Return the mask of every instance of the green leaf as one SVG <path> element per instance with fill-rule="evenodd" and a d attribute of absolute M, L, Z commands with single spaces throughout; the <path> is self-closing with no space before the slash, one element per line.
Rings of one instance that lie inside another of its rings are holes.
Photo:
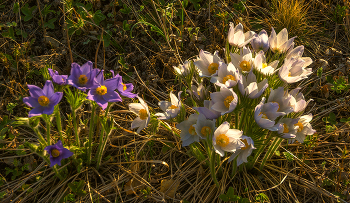
<path fill-rule="evenodd" d="M 120 9 L 120 13 L 121 12 L 124 14 L 128 14 L 132 11 L 131 10 L 126 4 L 123 4 L 123 9 Z"/>
<path fill-rule="evenodd" d="M 283 152 L 283 153 L 287 160 L 288 161 L 290 162 L 294 160 L 294 157 L 292 156 L 293 155 L 288 152 Z"/>
<path fill-rule="evenodd" d="M 13 11 L 14 13 L 18 13 L 19 11 L 19 3 L 17 2 L 15 2 L 13 6 Z"/>
<path fill-rule="evenodd" d="M 44 27 L 47 27 L 53 29 L 55 28 L 54 22 L 58 19 L 55 18 L 50 19 L 47 23 L 46 21 L 44 24 Z"/>
<path fill-rule="evenodd" d="M 234 194 L 234 190 L 233 187 L 229 187 L 229 188 L 226 194 L 230 199 L 233 198 Z"/>
<path fill-rule="evenodd" d="M 222 193 L 219 197 L 220 199 L 226 202 L 230 200 L 230 199 L 227 195 L 223 194 Z"/>
<path fill-rule="evenodd" d="M 14 31 L 12 27 L 9 27 L 7 31 L 3 32 L 2 31 L 2 36 L 5 37 L 9 38 L 13 40 L 15 40 L 15 38 Z"/>
<path fill-rule="evenodd" d="M 94 22 L 97 24 L 95 25 L 99 25 L 101 21 L 102 21 L 107 17 L 103 14 L 102 14 L 101 10 L 97 10 L 93 16 Z"/>

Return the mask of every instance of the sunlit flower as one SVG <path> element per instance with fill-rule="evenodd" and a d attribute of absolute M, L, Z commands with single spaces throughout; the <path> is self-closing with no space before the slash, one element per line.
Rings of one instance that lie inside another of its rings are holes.
<path fill-rule="evenodd" d="M 113 70 L 111 70 L 112 76 L 114 78 L 118 78 L 118 81 L 117 88 L 116 88 L 121 95 L 130 98 L 136 98 L 137 96 L 137 94 L 131 92 L 131 90 L 132 92 L 134 87 L 132 83 L 123 83 L 122 78 L 119 74 L 115 75 Z"/>
<path fill-rule="evenodd" d="M 180 64 L 180 65 L 176 67 L 177 66 L 173 66 L 174 69 L 177 74 L 181 75 L 186 76 L 191 73 L 191 62 L 186 60 L 184 63 L 185 64 Z"/>
<path fill-rule="evenodd" d="M 312 68 L 305 68 L 306 63 L 309 63 L 300 58 L 294 59 L 296 58 L 292 58 L 287 60 L 286 60 L 279 70 L 279 78 L 286 83 L 294 83 L 299 81 L 308 77 L 308 75 L 312 74 Z"/>
<path fill-rule="evenodd" d="M 207 119 L 216 119 L 221 116 L 221 113 L 217 111 L 216 111 L 211 108 L 214 103 L 212 102 L 214 101 L 205 100 L 204 103 L 204 107 L 192 107 L 196 110 L 201 114 L 203 114 L 206 118 Z"/>
<path fill-rule="evenodd" d="M 68 76 L 66 75 L 60 75 L 59 76 L 58 71 L 53 70 L 49 68 L 48 69 L 49 73 L 53 81 L 54 82 L 59 85 L 65 85 L 67 84 L 67 80 Z"/>
<path fill-rule="evenodd" d="M 61 160 L 64 159 L 71 157 L 74 153 L 69 150 L 66 148 L 64 148 L 62 142 L 59 140 L 56 144 L 52 145 L 50 145 L 44 148 L 45 151 L 50 154 L 50 167 L 52 167 L 56 164 L 58 164 L 60 167 L 61 165 Z"/>
<path fill-rule="evenodd" d="M 285 113 L 277 111 L 279 107 L 278 103 L 272 102 L 265 103 L 265 97 L 263 97 L 261 102 L 256 106 L 254 114 L 254 118 L 257 124 L 261 127 L 267 129 L 271 131 L 277 131 L 282 128 L 282 124 L 275 124 L 275 120 L 277 117 L 285 115 Z"/>
<path fill-rule="evenodd" d="M 81 66 L 76 63 L 72 63 L 71 73 L 67 80 L 67 83 L 83 91 L 90 88 L 94 85 L 93 82 L 96 75 L 97 75 L 98 69 L 93 69 L 93 63 L 90 61 L 89 61 Z"/>
<path fill-rule="evenodd" d="M 267 32 L 265 30 L 261 30 L 258 35 L 258 36 L 252 39 L 251 43 L 252 47 L 255 52 L 259 52 L 261 49 L 264 53 L 265 52 L 269 49 L 269 38 Z"/>
<path fill-rule="evenodd" d="M 283 113 L 283 114 L 287 114 L 293 112 L 293 109 L 296 102 L 294 97 L 291 95 L 286 91 L 285 92 L 283 87 L 278 87 L 278 88 L 273 90 L 271 87 L 270 92 L 270 94 L 268 100 L 268 102 L 272 102 L 277 104 L 278 106 L 278 110 L 276 111 Z"/>
<path fill-rule="evenodd" d="M 234 66 L 240 70 L 240 72 L 245 73 L 250 72 L 253 66 L 253 61 L 252 54 L 250 49 L 246 47 L 242 47 L 240 51 L 240 54 L 232 53 L 230 53 L 231 61 L 231 62 Z"/>
<path fill-rule="evenodd" d="M 105 80 L 104 81 L 103 71 L 95 78 L 94 83 L 89 92 L 88 91 L 87 99 L 94 101 L 103 109 L 107 108 L 108 104 L 108 102 L 120 102 L 123 100 L 122 99 L 118 93 L 114 91 L 119 83 L 119 80 L 121 80 L 121 78 L 113 78 Z"/>
<path fill-rule="evenodd" d="M 313 129 L 312 129 L 310 122 L 312 119 L 312 114 L 308 114 L 308 115 L 301 116 L 297 124 L 294 124 L 298 127 L 297 129 L 296 138 L 295 138 L 298 142 L 303 143 L 307 135 L 312 135 L 317 131 Z M 291 140 L 292 143 L 295 140 Z"/>
<path fill-rule="evenodd" d="M 295 37 L 288 39 L 288 33 L 286 28 L 282 29 L 277 35 L 273 27 L 269 38 L 270 48 L 273 52 L 277 52 L 284 53 L 288 51 L 288 50 L 291 46 L 293 42 Z"/>
<path fill-rule="evenodd" d="M 178 98 L 172 93 L 170 93 L 170 102 L 166 101 L 162 101 L 158 102 L 158 104 L 160 107 L 164 112 L 165 113 L 156 113 L 155 116 L 162 120 L 167 119 L 175 118 L 178 114 L 180 111 L 181 105 L 182 105 L 180 96 L 182 92 L 181 90 L 179 93 L 178 91 Z"/>
<path fill-rule="evenodd" d="M 181 130 L 181 134 L 180 134 L 182 142 L 182 145 L 183 147 L 188 146 L 192 143 L 195 142 L 199 142 L 199 137 L 197 134 L 194 126 L 197 122 L 199 114 L 191 114 L 188 119 L 176 125 L 177 128 Z"/>
<path fill-rule="evenodd" d="M 289 60 L 293 58 L 294 59 L 299 59 L 299 58 L 303 60 L 304 61 L 303 68 L 304 68 L 312 64 L 313 61 L 312 60 L 310 57 L 304 57 L 302 56 L 304 52 L 304 46 L 303 45 L 299 46 L 293 49 L 292 47 L 288 52 L 286 56 L 285 61 Z"/>
<path fill-rule="evenodd" d="M 200 77 L 205 77 L 203 76 L 209 77 L 217 75 L 217 74 L 219 67 L 219 62 L 223 62 L 223 61 L 218 55 L 218 51 L 217 51 L 213 54 L 210 53 L 205 51 L 201 50 L 199 54 L 199 58 L 197 58 L 197 60 L 193 62 L 194 64 L 198 69 Z"/>
<path fill-rule="evenodd" d="M 220 90 L 220 92 L 215 92 L 210 94 L 211 99 L 213 102 L 214 103 L 211 108 L 214 110 L 220 112 L 222 116 L 223 115 L 231 112 L 236 108 L 238 100 L 236 93 L 231 89 L 229 89 L 225 87 L 221 87 Z"/>
<path fill-rule="evenodd" d="M 225 63 L 221 63 L 220 68 L 218 71 L 218 76 L 213 76 L 210 81 L 215 84 L 220 86 L 224 86 L 228 88 L 235 86 L 240 79 L 240 77 L 241 77 L 239 72 L 232 63 L 229 63 L 227 66 Z"/>
<path fill-rule="evenodd" d="M 54 92 L 54 88 L 52 82 L 49 80 L 47 80 L 42 90 L 41 88 L 40 88 L 34 85 L 27 85 L 29 89 L 30 97 L 27 97 L 23 98 L 23 102 L 30 107 L 31 107 L 35 108 L 29 112 L 29 117 L 38 116 L 42 114 L 52 115 L 50 114 L 52 114 L 54 110 L 54 106 L 58 104 L 62 98 L 63 94 L 62 92 Z"/>
<path fill-rule="evenodd" d="M 225 155 L 225 151 L 228 152 L 234 152 L 238 149 L 242 147 L 244 147 L 244 143 L 240 140 L 240 138 L 244 132 L 237 129 L 230 129 L 230 124 L 226 121 L 225 121 L 215 130 L 213 138 L 213 146 L 215 151 L 222 157 Z"/>
<path fill-rule="evenodd" d="M 265 75 L 272 75 L 277 67 L 279 62 L 279 60 L 276 60 L 268 64 L 267 64 L 265 55 L 263 51 L 260 51 L 256 56 L 254 59 L 254 68 L 260 72 L 261 73 Z"/>
<path fill-rule="evenodd" d="M 247 157 L 249 157 L 254 149 L 256 149 L 254 146 L 254 141 L 249 137 L 244 135 L 240 137 L 240 140 L 244 143 L 244 147 L 242 147 L 233 153 L 230 157 L 228 161 L 229 163 L 237 157 L 237 166 L 241 165 L 243 163 L 247 163 Z"/>
<path fill-rule="evenodd" d="M 292 139 L 296 137 L 297 130 L 298 128 L 296 124 L 297 124 L 299 119 L 286 118 L 282 118 L 279 122 L 282 126 L 278 131 L 282 136 L 282 138 L 288 139 Z"/>
<path fill-rule="evenodd" d="M 201 82 L 198 86 L 198 87 L 194 85 L 191 85 L 191 90 L 187 90 L 187 92 L 188 92 L 192 95 L 194 95 L 197 100 L 203 100 L 206 96 L 208 93 L 208 89 L 205 88 Z"/>
<path fill-rule="evenodd" d="M 243 27 L 243 26 L 240 22 L 236 27 L 231 21 L 230 26 L 230 28 L 228 34 L 228 41 L 230 45 L 238 47 L 242 47 L 249 43 L 249 42 L 257 36 L 254 31 L 249 31 L 245 33 L 244 34 Z"/>
<path fill-rule="evenodd" d="M 257 81 L 256 77 L 252 71 L 246 76 L 242 76 L 242 80 L 239 81 L 238 86 L 240 91 L 242 95 L 245 95 L 252 99 L 253 99 L 257 98 L 261 96 L 268 86 L 268 84 L 267 79 L 265 79 L 259 83 L 257 83 Z"/>
<path fill-rule="evenodd" d="M 140 102 L 141 103 L 130 103 L 129 106 L 129 110 L 134 113 L 138 115 L 138 117 L 134 119 L 134 120 L 131 125 L 131 129 L 133 129 L 138 128 L 136 133 L 140 133 L 142 129 L 146 128 L 148 125 L 150 121 L 150 115 L 149 111 L 148 106 L 144 101 L 143 99 L 137 96 L 137 97 Z"/>
<path fill-rule="evenodd" d="M 207 120 L 205 116 L 203 114 L 199 114 L 196 124 L 193 125 L 197 134 L 200 138 L 205 139 L 209 136 L 212 136 L 215 130 L 215 120 Z"/>
<path fill-rule="evenodd" d="M 304 96 L 301 92 L 299 92 L 301 88 L 296 88 L 292 90 L 288 93 L 291 95 L 295 98 L 296 101 L 293 107 L 295 113 L 296 112 L 300 112 L 304 110 L 310 101 L 314 100 L 312 99 L 307 100 L 309 101 L 305 101 Z"/>

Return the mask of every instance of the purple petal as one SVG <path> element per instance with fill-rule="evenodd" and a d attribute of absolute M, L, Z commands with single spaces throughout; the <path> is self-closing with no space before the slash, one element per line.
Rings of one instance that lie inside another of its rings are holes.
<path fill-rule="evenodd" d="M 43 114 L 44 107 L 40 106 L 35 108 L 30 111 L 28 116 L 29 118 L 34 116 L 38 116 Z"/>
<path fill-rule="evenodd" d="M 34 107 L 35 108 L 40 106 L 40 104 L 39 104 L 37 99 L 32 97 L 25 97 L 24 99 L 23 97 L 23 102 L 30 107 Z"/>
<path fill-rule="evenodd" d="M 50 156 L 50 167 L 52 167 L 57 164 L 57 165 L 61 166 L 61 162 L 62 158 L 60 156 L 56 157 L 54 157 Z"/>
<path fill-rule="evenodd" d="M 96 75 L 94 79 L 95 84 L 98 83 L 96 84 L 103 85 L 104 83 L 104 76 L 103 72 L 104 72 L 103 70 L 95 69 L 94 69 L 96 73 Z"/>
<path fill-rule="evenodd" d="M 47 80 L 43 88 L 43 92 L 46 97 L 51 97 L 54 93 L 54 88 L 52 82 L 49 80 Z"/>
<path fill-rule="evenodd" d="M 63 96 L 63 92 L 57 92 L 53 94 L 49 99 L 50 103 L 49 105 L 50 107 L 53 106 L 57 105 L 59 103 Z"/>
<path fill-rule="evenodd" d="M 65 148 L 62 148 L 62 153 L 60 155 L 61 158 L 64 159 L 71 157 L 74 153 L 69 150 Z"/>
<path fill-rule="evenodd" d="M 80 65 L 76 63 L 72 63 L 71 66 L 71 76 L 76 77 L 74 78 L 78 78 L 82 73 L 81 68 L 80 70 Z"/>
<path fill-rule="evenodd" d="M 87 75 L 90 71 L 91 73 L 91 71 L 93 67 L 93 63 L 90 61 L 86 62 L 88 63 L 83 64 L 80 68 L 80 69 L 82 73 L 82 74 Z"/>
<path fill-rule="evenodd" d="M 54 106 L 46 106 L 48 107 L 44 107 L 43 112 L 43 114 L 51 115 L 52 114 L 54 110 Z"/>
<path fill-rule="evenodd" d="M 132 93 L 130 92 L 124 91 L 119 93 L 122 94 L 120 95 L 130 98 L 135 98 L 139 95 L 137 94 Z"/>
<path fill-rule="evenodd" d="M 27 85 L 29 89 L 29 94 L 30 92 L 31 97 L 37 98 L 44 95 L 44 94 L 41 88 L 38 87 L 34 85 Z"/>
<path fill-rule="evenodd" d="M 104 84 L 107 88 L 107 90 L 111 90 L 115 91 L 113 90 L 117 89 L 119 82 L 120 79 L 118 78 L 110 78 L 112 79 L 108 79 L 104 81 Z"/>
<path fill-rule="evenodd" d="M 122 99 L 118 93 L 114 91 L 109 91 L 104 95 L 103 96 L 103 97 L 106 101 L 111 102 L 121 102 L 122 100 Z"/>
<path fill-rule="evenodd" d="M 57 147 L 56 148 L 60 149 L 64 148 L 62 143 L 61 140 L 58 140 L 56 144 L 53 145 Z"/>
<path fill-rule="evenodd" d="M 93 97 L 95 102 L 100 106 L 101 106 L 104 111 L 105 107 L 106 109 L 108 105 L 108 103 L 102 96 L 98 95 L 94 95 L 94 97 Z"/>

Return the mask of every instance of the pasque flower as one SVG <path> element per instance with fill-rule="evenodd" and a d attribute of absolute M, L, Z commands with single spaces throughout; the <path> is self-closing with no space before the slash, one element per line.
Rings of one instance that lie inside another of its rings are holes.
<path fill-rule="evenodd" d="M 209 77 L 217 75 L 217 72 L 219 68 L 219 62 L 223 62 L 223 61 L 218 55 L 218 51 L 217 51 L 213 54 L 210 53 L 205 51 L 201 50 L 199 54 L 199 59 L 198 57 L 196 61 L 194 61 L 194 64 L 198 69 L 200 77 L 205 77 L 203 76 Z"/>
<path fill-rule="evenodd" d="M 296 124 L 298 123 L 299 117 L 298 119 L 286 118 L 282 118 L 279 122 L 279 124 L 282 124 L 282 129 L 281 127 L 278 131 L 278 133 L 282 134 L 282 138 L 288 139 L 292 139 L 296 137 L 297 130 L 298 128 Z"/>
<path fill-rule="evenodd" d="M 239 80 L 240 80 L 241 76 L 239 72 L 236 68 L 232 63 L 230 63 L 227 65 L 224 63 L 220 63 L 220 68 L 218 71 L 218 76 L 213 76 L 210 81 L 215 84 L 220 86 L 224 86 L 228 88 L 235 86 Z"/>
<path fill-rule="evenodd" d="M 264 53 L 265 52 L 269 49 L 269 38 L 267 32 L 265 30 L 261 30 L 258 35 L 258 36 L 252 39 L 251 42 L 252 47 L 255 52 L 259 52 L 261 49 Z"/>
<path fill-rule="evenodd" d="M 293 112 L 293 109 L 295 105 L 296 101 L 294 97 L 286 91 L 285 92 L 283 87 L 278 87 L 278 88 L 273 90 L 271 87 L 270 91 L 270 94 L 268 100 L 268 102 L 272 102 L 277 104 L 278 106 L 278 110 L 276 111 L 283 113 L 283 114 L 287 114 Z"/>
<path fill-rule="evenodd" d="M 150 115 L 149 111 L 148 106 L 144 101 L 143 99 L 137 96 L 137 97 L 140 102 L 141 103 L 133 103 L 129 104 L 129 110 L 134 113 L 138 115 L 138 117 L 134 119 L 134 120 L 131 125 L 131 129 L 138 128 L 136 133 L 140 133 L 142 129 L 143 129 L 148 126 L 148 125 L 150 121 Z"/>
<path fill-rule="evenodd" d="M 308 77 L 308 75 L 312 74 L 312 68 L 305 68 L 308 63 L 311 63 L 308 61 L 304 61 L 303 58 L 294 58 L 292 57 L 284 62 L 284 63 L 279 70 L 279 78 L 286 83 L 294 83 L 299 81 Z"/>
<path fill-rule="evenodd" d="M 191 114 L 188 119 L 176 125 L 177 128 L 181 130 L 180 136 L 182 141 L 182 146 L 188 146 L 192 143 L 195 142 L 199 142 L 199 137 L 197 134 L 194 126 L 197 122 L 199 114 Z"/>
<path fill-rule="evenodd" d="M 63 94 L 62 92 L 54 92 L 54 88 L 52 82 L 49 80 L 47 80 L 42 90 L 41 88 L 40 88 L 34 85 L 28 85 L 30 96 L 31 97 L 27 97 L 23 98 L 23 102 L 30 107 L 31 107 L 35 108 L 29 112 L 29 117 L 37 116 L 43 114 L 51 115 L 52 114 L 54 110 L 54 106 L 57 105 L 62 98 Z"/>
<path fill-rule="evenodd" d="M 276 60 L 268 64 L 267 64 L 265 55 L 263 51 L 261 51 L 255 56 L 254 61 L 254 69 L 258 70 L 261 73 L 265 75 L 272 75 L 277 67 L 279 62 L 279 60 Z"/>
<path fill-rule="evenodd" d="M 204 107 L 192 107 L 196 110 L 201 114 L 203 114 L 206 118 L 207 119 L 216 119 L 221 116 L 221 113 L 217 111 L 216 111 L 211 108 L 214 103 L 212 102 L 214 101 L 204 100 Z"/>
<path fill-rule="evenodd" d="M 243 27 L 243 26 L 240 22 L 238 25 L 234 26 L 234 25 L 231 21 L 230 26 L 230 28 L 228 34 L 228 41 L 230 45 L 238 47 L 242 47 L 249 43 L 249 42 L 257 36 L 254 31 L 249 31 L 245 33 L 244 34 Z"/>
<path fill-rule="evenodd" d="M 132 83 L 123 83 L 122 78 L 119 74 L 115 75 L 113 70 L 111 70 L 111 71 L 113 78 L 117 78 L 118 80 L 117 89 L 119 93 L 123 96 L 130 98 L 134 98 L 137 97 L 137 94 L 130 92 L 132 91 L 134 87 Z"/>
<path fill-rule="evenodd" d="M 122 99 L 118 93 L 114 91 L 117 87 L 120 82 L 121 78 L 113 78 L 106 80 L 104 80 L 103 71 L 101 71 L 101 74 L 97 75 L 97 76 L 94 80 L 94 84 L 91 88 L 89 92 L 88 91 L 87 99 L 94 101 L 103 109 L 107 108 L 108 104 L 108 102 L 120 102 L 123 100 Z"/>
<path fill-rule="evenodd" d="M 67 83 L 83 91 L 87 90 L 85 89 L 89 89 L 94 85 L 93 81 L 99 70 L 97 69 L 93 69 L 93 65 L 91 61 L 88 61 L 88 62 L 84 64 L 81 66 L 76 63 L 72 63 L 71 66 L 71 73 L 67 80 Z M 101 73 L 102 72 L 98 73 L 101 74 Z"/>
<path fill-rule="evenodd" d="M 73 154 L 73 152 L 72 152 L 66 148 L 64 148 L 62 142 L 59 140 L 56 144 L 52 145 L 50 145 L 44 148 L 50 155 L 50 167 L 52 167 L 56 164 L 59 164 L 57 165 L 61 166 L 61 160 L 64 159 L 71 157 Z"/>
<path fill-rule="evenodd" d="M 53 81 L 54 82 L 59 85 L 65 85 L 67 84 L 67 80 L 68 76 L 66 75 L 60 75 L 59 76 L 58 71 L 53 70 L 49 68 L 48 70 L 51 77 Z"/>
<path fill-rule="evenodd" d="M 194 95 L 197 100 L 203 100 L 206 96 L 208 93 L 209 86 L 208 89 L 205 88 L 201 82 L 198 86 L 198 87 L 194 85 L 191 85 L 191 90 L 187 90 L 187 92 L 188 92 L 192 95 Z"/>
<path fill-rule="evenodd" d="M 254 141 L 249 137 L 244 135 L 240 137 L 240 140 L 244 143 L 244 147 L 242 147 L 236 150 L 230 157 L 228 161 L 229 163 L 237 157 L 237 166 L 241 165 L 243 163 L 247 163 L 247 157 L 250 156 L 253 150 L 257 148 L 254 147 Z"/>
<path fill-rule="evenodd" d="M 310 123 L 310 122 L 312 119 L 312 114 L 308 114 L 308 115 L 301 116 L 298 121 L 299 122 L 295 124 L 298 128 L 297 127 L 296 137 L 295 139 L 301 143 L 303 143 L 307 135 L 311 135 L 315 133 L 316 132 L 312 127 Z M 292 143 L 295 140 L 291 140 Z"/>
<path fill-rule="evenodd" d="M 265 91 L 268 86 L 268 84 L 267 79 L 265 79 L 259 83 L 257 83 L 257 81 L 256 77 L 252 71 L 246 76 L 242 76 L 242 80 L 239 81 L 238 86 L 240 91 L 242 95 L 245 95 L 252 99 L 254 99 L 260 97 L 264 91 Z"/>
<path fill-rule="evenodd" d="M 174 69 L 176 73 L 180 75 L 187 76 L 189 73 L 190 75 L 191 69 L 191 62 L 186 60 L 184 63 L 185 64 L 180 64 L 180 65 L 176 67 L 177 66 L 173 66 Z"/>
<path fill-rule="evenodd" d="M 212 109 L 221 113 L 221 115 L 232 112 L 236 107 L 237 106 L 238 98 L 235 92 L 231 89 L 229 89 L 225 87 L 221 87 L 219 92 L 215 92 L 210 94 L 210 96 L 214 104 L 212 105 Z"/>
<path fill-rule="evenodd" d="M 166 101 L 162 101 L 158 102 L 158 104 L 160 107 L 164 112 L 165 113 L 156 113 L 155 116 L 162 120 L 174 118 L 177 116 L 180 111 L 180 109 L 181 105 L 182 105 L 180 96 L 182 92 L 181 90 L 179 93 L 178 91 L 178 98 L 172 93 L 170 93 L 170 102 Z"/>
<path fill-rule="evenodd" d="M 277 35 L 273 27 L 269 38 L 270 48 L 273 52 L 277 52 L 284 53 L 288 51 L 288 50 L 291 46 L 293 42 L 295 37 L 288 39 L 288 33 L 286 28 L 282 29 Z"/>
<path fill-rule="evenodd" d="M 305 101 L 304 96 L 301 92 L 299 92 L 301 88 L 299 87 L 297 88 L 296 88 L 290 91 L 289 94 L 293 96 L 295 99 L 295 103 L 293 107 L 294 112 L 300 112 L 304 110 L 310 101 L 314 100 L 312 99 L 307 100 L 309 101 Z"/>
<path fill-rule="evenodd" d="M 231 62 L 234 66 L 234 67 L 238 68 L 241 73 L 247 73 L 252 69 L 253 65 L 253 61 L 252 54 L 250 49 L 246 47 L 242 47 L 240 51 L 240 54 L 232 53 L 230 53 L 231 61 Z"/>
<path fill-rule="evenodd" d="M 257 124 L 261 127 L 267 129 L 271 131 L 277 131 L 282 128 L 282 124 L 277 124 L 276 125 L 275 120 L 277 117 L 285 115 L 286 114 L 282 112 L 278 112 L 279 107 L 278 103 L 272 102 L 265 103 L 265 97 L 263 97 L 260 103 L 255 107 L 254 118 Z"/>
<path fill-rule="evenodd" d="M 206 119 L 206 118 L 203 114 L 199 114 L 196 124 L 193 125 L 193 126 L 195 129 L 196 133 L 200 138 L 205 139 L 209 136 L 212 136 L 215 130 L 215 120 L 210 120 Z"/>
<path fill-rule="evenodd" d="M 215 151 L 222 157 L 225 155 L 225 151 L 228 152 L 234 152 L 238 149 L 242 147 L 244 147 L 244 143 L 240 139 L 243 133 L 244 132 L 237 129 L 230 129 L 230 124 L 226 121 L 225 121 L 215 130 L 213 138 L 213 146 Z"/>

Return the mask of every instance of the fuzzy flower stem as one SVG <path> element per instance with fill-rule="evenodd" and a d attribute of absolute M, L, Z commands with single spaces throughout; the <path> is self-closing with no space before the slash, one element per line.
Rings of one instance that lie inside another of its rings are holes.
<path fill-rule="evenodd" d="M 96 105 L 94 101 L 92 104 L 92 110 L 90 124 L 89 134 L 88 147 L 88 165 L 92 164 L 91 163 L 92 146 L 92 136 L 94 131 L 95 119 L 95 113 Z"/>
<path fill-rule="evenodd" d="M 38 128 L 39 127 L 35 127 L 33 128 L 32 128 L 35 133 L 38 137 L 41 144 L 45 146 L 47 146 L 47 143 L 40 132 Z"/>
<path fill-rule="evenodd" d="M 63 135 L 62 137 L 62 132 L 61 119 L 59 106 L 57 104 L 57 109 L 55 113 L 56 121 L 57 129 L 59 133 L 60 140 L 63 142 L 64 142 Z"/>
<path fill-rule="evenodd" d="M 74 131 L 76 139 L 76 143 L 79 148 L 80 146 L 80 141 L 78 131 L 77 124 L 76 111 L 77 110 L 73 109 L 72 114 L 73 123 Z"/>
<path fill-rule="evenodd" d="M 61 180 L 63 180 L 64 179 L 62 175 L 60 173 L 57 168 L 57 165 L 55 165 L 54 164 L 53 169 L 57 177 Z"/>
<path fill-rule="evenodd" d="M 46 123 L 46 127 L 47 141 L 47 145 L 51 145 L 51 141 L 50 130 L 50 119 L 48 115 L 46 115 L 45 114 L 44 119 Z"/>
<path fill-rule="evenodd" d="M 106 136 L 104 139 L 104 136 L 105 132 L 104 127 L 102 127 L 101 132 L 99 145 L 97 153 L 97 158 L 96 169 L 98 170 L 100 166 L 101 162 L 101 161 L 103 154 L 108 138 L 108 134 L 106 132 Z M 107 119 L 108 112 L 110 107 L 110 103 L 108 103 L 108 105 L 105 111 L 105 116 Z"/>

